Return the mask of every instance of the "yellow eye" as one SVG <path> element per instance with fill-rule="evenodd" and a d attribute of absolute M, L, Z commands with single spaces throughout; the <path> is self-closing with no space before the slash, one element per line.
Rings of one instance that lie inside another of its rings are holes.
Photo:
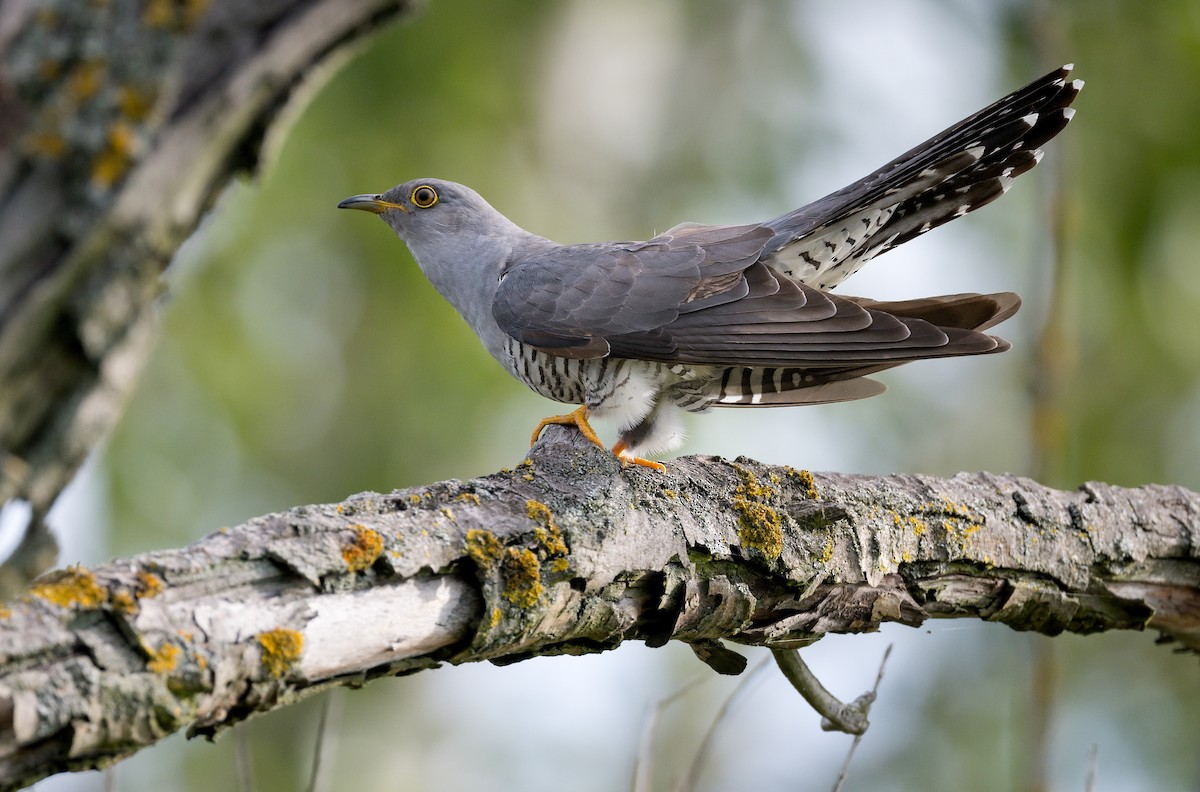
<path fill-rule="evenodd" d="M 410 198 L 412 204 L 418 208 L 429 208 L 438 202 L 438 196 L 433 187 L 426 185 L 421 185 L 414 189 Z"/>

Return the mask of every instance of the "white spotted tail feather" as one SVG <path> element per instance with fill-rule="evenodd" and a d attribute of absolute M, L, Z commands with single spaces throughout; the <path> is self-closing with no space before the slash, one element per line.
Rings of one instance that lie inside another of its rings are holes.
<path fill-rule="evenodd" d="M 929 230 L 987 204 L 1006 192 L 1017 177 L 1035 166 L 1043 156 L 1042 146 L 1060 132 L 1075 114 L 1070 106 L 1083 86 L 1083 80 L 1067 80 L 1073 65 L 1069 64 L 995 102 L 902 155 L 862 179 L 822 199 L 766 223 L 778 233 L 767 247 L 765 261 L 788 276 L 821 289 L 833 288 L 870 259 Z"/>

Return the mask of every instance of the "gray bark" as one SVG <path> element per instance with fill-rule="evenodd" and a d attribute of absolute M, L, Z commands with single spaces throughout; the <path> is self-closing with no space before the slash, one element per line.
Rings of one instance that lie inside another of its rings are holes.
<path fill-rule="evenodd" d="M 21 549 L 0 570 L 0 596 L 14 593 L 53 562 L 55 547 L 41 519 L 117 414 L 145 354 L 162 271 L 234 173 L 258 165 L 264 133 L 278 137 L 279 108 L 303 78 L 382 22 L 412 8 L 414 0 L 210 0 L 206 3 L 128 2 L 41 4 L 26 0 L 7 0 L 0 5 L 0 504 L 15 497 L 30 502 L 34 517 Z"/>
<path fill-rule="evenodd" d="M 805 645 L 827 633 L 865 632 L 889 621 L 915 626 L 930 618 L 980 618 L 1043 634 L 1153 628 L 1190 650 L 1200 649 L 1200 495 L 1178 487 L 1151 486 L 1129 489 L 1089 482 L 1075 491 L 1056 491 L 1020 477 L 982 473 L 953 476 L 810 474 L 745 460 L 691 457 L 670 462 L 666 473 L 625 468 L 566 428 L 550 427 L 528 460 L 512 471 L 385 494 L 363 493 L 338 504 L 299 507 L 218 532 L 182 550 L 149 553 L 96 568 L 64 570 L 39 581 L 0 620 L 0 785 L 9 788 L 60 771 L 102 766 L 180 729 L 202 736 L 335 685 L 361 685 L 372 678 L 473 661 L 514 662 L 534 655 L 599 652 L 631 639 L 658 646 L 672 639 L 689 643 L 717 670 L 737 670 L 738 664 L 722 641 L 782 648 Z"/>

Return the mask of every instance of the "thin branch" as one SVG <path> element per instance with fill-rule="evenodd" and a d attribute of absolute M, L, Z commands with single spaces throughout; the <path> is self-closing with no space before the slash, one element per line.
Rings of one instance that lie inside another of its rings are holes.
<path fill-rule="evenodd" d="M 727 697 L 715 715 L 694 755 L 687 771 L 676 786 L 676 792 L 691 792 L 695 787 L 705 762 L 710 754 L 712 742 L 734 706 L 741 701 L 750 690 L 752 686 L 761 680 L 763 670 L 768 666 L 765 657 L 745 676 Z"/>
<path fill-rule="evenodd" d="M 604 651 L 630 639 L 656 646 L 675 639 L 705 648 L 697 656 L 729 671 L 719 640 L 789 650 L 829 634 L 873 631 L 886 621 L 915 626 L 930 618 L 979 618 L 1045 634 L 1154 628 L 1187 649 L 1200 649 L 1200 495 L 1178 487 L 1119 488 L 1092 482 L 1074 492 L 1051 490 L 1027 479 L 981 473 L 953 477 L 819 475 L 742 460 L 689 457 L 671 462 L 666 473 L 627 469 L 568 430 L 553 426 L 517 470 L 386 494 L 361 494 L 339 504 L 300 507 L 250 521 L 179 550 L 152 553 L 89 569 L 73 568 L 42 579 L 0 617 L 0 787 L 27 784 L 49 773 L 101 766 L 180 729 L 205 736 L 334 686 L 435 667 L 442 662 L 512 662 L 538 655 Z"/>
<path fill-rule="evenodd" d="M 866 731 L 855 735 L 839 773 L 832 792 L 840 792 L 846 780 L 853 757 Z M 875 700 L 884 675 L 886 665 L 894 646 L 889 643 L 881 659 L 875 682 L 869 694 L 871 703 Z"/>
<path fill-rule="evenodd" d="M 339 731 L 337 727 L 341 720 L 344 702 L 340 691 L 334 690 L 326 694 L 323 699 L 313 754 L 313 763 L 310 774 L 308 792 L 324 792 L 330 788 L 332 776 L 330 769 L 336 753 L 337 738 Z"/>
<path fill-rule="evenodd" d="M 665 708 L 702 683 L 712 678 L 708 675 L 699 675 L 669 694 L 656 700 L 648 709 L 643 722 L 634 769 L 633 792 L 651 792 L 653 771 L 653 749 L 659 721 Z"/>
<path fill-rule="evenodd" d="M 838 731 L 853 735 L 862 735 L 868 727 L 868 710 L 874 699 L 872 693 L 865 694 L 849 703 L 842 702 L 823 686 L 799 655 L 799 649 L 773 649 L 772 654 L 781 671 L 791 684 L 822 718 L 821 727 L 827 731 Z"/>
<path fill-rule="evenodd" d="M 1096 786 L 1098 775 L 1098 745 L 1092 744 L 1089 749 L 1088 764 L 1085 780 L 1085 792 L 1094 792 Z"/>

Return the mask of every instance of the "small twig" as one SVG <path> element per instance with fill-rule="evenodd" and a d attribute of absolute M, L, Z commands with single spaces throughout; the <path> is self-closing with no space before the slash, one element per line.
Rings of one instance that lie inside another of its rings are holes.
<path fill-rule="evenodd" d="M 331 788 L 331 769 L 337 745 L 337 730 L 336 725 L 340 723 L 343 704 L 343 699 L 338 690 L 331 690 L 324 697 L 318 725 L 308 792 L 320 792 Z"/>
<path fill-rule="evenodd" d="M 687 771 L 675 788 L 676 792 L 690 792 L 694 787 L 704 763 L 710 753 L 710 746 L 719 728 L 734 706 L 749 690 L 752 683 L 761 679 L 761 671 L 767 667 L 767 659 L 765 658 L 750 670 L 726 699 L 714 718 L 694 755 L 693 760 Z"/>
<path fill-rule="evenodd" d="M 1097 780 L 1098 762 L 1098 744 L 1091 744 L 1089 751 L 1089 757 L 1087 773 L 1085 779 L 1085 788 L 1084 792 L 1094 792 Z"/>
<path fill-rule="evenodd" d="M 235 730 L 235 766 L 238 782 L 238 788 L 240 792 L 253 792 L 253 786 L 246 728 L 244 726 Z"/>
<path fill-rule="evenodd" d="M 800 657 L 797 649 L 772 649 L 772 654 L 783 674 L 808 703 L 822 716 L 821 729 L 828 731 L 834 730 L 856 735 L 862 734 L 868 728 L 867 712 L 874 698 L 874 693 L 866 693 L 848 704 L 840 701 L 824 687 Z"/>
<path fill-rule="evenodd" d="M 832 792 L 840 792 L 847 777 L 850 764 L 863 735 L 860 733 L 855 735 L 842 766 Z M 884 652 L 873 688 L 869 695 L 873 703 L 884 675 L 885 667 L 892 651 L 893 645 L 889 644 Z M 864 708 L 864 717 L 867 712 Z"/>
<path fill-rule="evenodd" d="M 713 678 L 711 674 L 703 674 L 696 677 L 665 697 L 660 698 L 648 707 L 641 731 L 638 751 L 635 762 L 632 792 L 651 792 L 653 765 L 651 760 L 654 740 L 660 716 L 666 707 L 700 684 Z"/>

